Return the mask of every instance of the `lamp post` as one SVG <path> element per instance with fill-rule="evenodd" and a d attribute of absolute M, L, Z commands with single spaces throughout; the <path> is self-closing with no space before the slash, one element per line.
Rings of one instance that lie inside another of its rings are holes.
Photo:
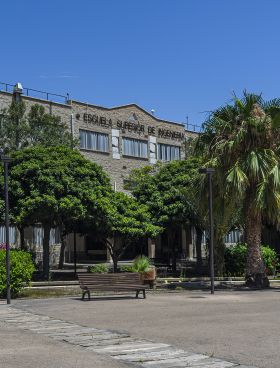
<path fill-rule="evenodd" d="M 213 234 L 214 230 L 213 219 L 213 203 L 212 182 L 212 175 L 214 174 L 215 170 L 212 168 L 200 168 L 199 171 L 202 175 L 203 174 L 207 175 L 208 179 L 208 198 L 209 220 L 209 229 L 210 251 L 210 267 L 211 289 L 211 294 L 214 294 L 214 253 Z"/>
<path fill-rule="evenodd" d="M 0 158 L 1 160 L 4 164 L 4 185 L 5 207 L 5 219 L 6 247 L 6 276 L 7 300 L 7 304 L 11 304 L 11 299 L 10 278 L 10 250 L 9 229 L 9 205 L 8 184 L 8 166 L 11 160 L 11 158 L 7 156 L 4 155 L 4 150 L 0 148 Z"/>

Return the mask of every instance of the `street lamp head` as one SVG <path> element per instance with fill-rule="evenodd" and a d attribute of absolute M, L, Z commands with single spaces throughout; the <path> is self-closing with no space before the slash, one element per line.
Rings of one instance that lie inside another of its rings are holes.
<path fill-rule="evenodd" d="M 11 162 L 12 159 L 10 157 L 5 155 L 5 148 L 0 148 L 0 160 L 3 162 L 7 162 L 7 163 Z"/>
<path fill-rule="evenodd" d="M 199 168 L 199 173 L 204 174 L 213 174 L 215 171 L 215 169 L 211 168 Z"/>

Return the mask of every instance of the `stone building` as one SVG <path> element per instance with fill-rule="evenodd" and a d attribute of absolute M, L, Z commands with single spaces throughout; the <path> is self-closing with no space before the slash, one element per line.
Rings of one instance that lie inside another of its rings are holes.
<path fill-rule="evenodd" d="M 152 165 L 159 161 L 167 162 L 173 160 L 179 160 L 185 158 L 185 149 L 187 140 L 198 135 L 194 131 L 186 130 L 182 123 L 163 120 L 146 111 L 136 104 L 131 104 L 109 108 L 69 99 L 66 95 L 64 101 L 58 102 L 54 100 L 55 95 L 47 94 L 38 96 L 39 91 L 24 89 L 19 83 L 14 87 L 5 84 L 3 90 L 0 91 L 0 110 L 9 106 L 14 98 L 22 99 L 25 103 L 28 110 L 32 104 L 39 104 L 45 107 L 46 112 L 60 116 L 62 121 L 66 123 L 74 137 L 79 139 L 81 153 L 89 159 L 101 165 L 110 177 L 113 188 L 117 191 L 122 191 L 126 179 L 132 169 L 147 165 Z M 96 242 L 92 233 L 85 237 L 77 237 L 77 254 L 80 261 L 90 260 L 95 261 L 107 259 L 107 253 L 103 246 Z M 193 258 L 193 231 L 183 229 L 177 237 L 182 253 Z M 156 245 L 150 241 L 146 244 L 140 244 L 141 252 L 147 253 L 152 257 L 163 255 L 167 252 L 163 235 Z M 35 238 L 39 249 L 41 243 L 39 226 L 37 232 L 34 236 L 34 229 L 26 232 L 29 236 L 27 240 L 34 245 Z M 65 256 L 66 261 L 73 261 L 73 235 L 68 238 L 68 245 Z M 134 256 L 128 252 L 125 257 Z M 53 239 L 58 239 L 54 234 Z"/>

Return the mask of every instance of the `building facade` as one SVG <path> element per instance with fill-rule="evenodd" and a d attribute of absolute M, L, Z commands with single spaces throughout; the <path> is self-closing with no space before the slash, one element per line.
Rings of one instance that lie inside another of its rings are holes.
<path fill-rule="evenodd" d="M 25 102 L 28 111 L 33 104 L 41 104 L 48 113 L 59 116 L 68 127 L 74 138 L 78 139 L 81 153 L 87 158 L 101 165 L 110 177 L 113 188 L 117 191 L 123 191 L 125 182 L 132 169 L 154 164 L 159 161 L 166 162 L 173 160 L 180 160 L 185 158 L 186 146 L 188 139 L 197 137 L 197 133 L 185 129 L 184 124 L 160 119 L 137 105 L 133 104 L 108 108 L 78 101 L 67 98 L 62 102 L 57 102 L 49 99 L 50 94 L 46 94 L 46 98 L 30 96 L 30 90 L 23 89 L 19 83 L 13 90 L 9 90 L 6 85 L 5 90 L 0 91 L 0 110 L 8 108 L 15 97 Z M 86 237 L 78 237 L 77 244 L 77 253 L 80 260 L 88 259 L 97 260 L 105 260 L 108 256 L 106 250 L 95 241 L 93 233 Z M 183 229 L 177 239 L 183 254 L 193 257 L 193 240 L 194 234 Z M 150 242 L 144 245 L 140 243 L 141 250 L 153 257 L 165 252 L 164 235 L 156 245 Z M 68 238 L 68 245 L 65 256 L 67 261 L 72 261 L 74 244 L 73 235 Z M 40 246 L 40 239 L 36 245 Z M 127 253 L 126 257 L 133 256 Z M 53 240 L 58 237 L 52 236 Z"/>

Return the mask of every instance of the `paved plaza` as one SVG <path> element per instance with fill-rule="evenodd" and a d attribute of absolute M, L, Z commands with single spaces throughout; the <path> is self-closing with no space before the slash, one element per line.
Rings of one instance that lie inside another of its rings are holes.
<path fill-rule="evenodd" d="M 187 367 L 216 368 L 239 367 L 278 368 L 280 359 L 279 338 L 279 321 L 280 295 L 277 289 L 263 291 L 235 291 L 217 292 L 213 297 L 207 292 L 192 291 L 153 293 L 149 293 L 146 300 L 129 297 L 97 297 L 90 301 L 82 301 L 74 297 L 30 300 L 29 299 L 13 301 L 12 308 L 0 303 L 0 336 L 2 343 L 0 351 L 0 368 L 31 367 L 87 367 L 108 368 L 134 366 L 155 368 L 162 367 Z"/>

